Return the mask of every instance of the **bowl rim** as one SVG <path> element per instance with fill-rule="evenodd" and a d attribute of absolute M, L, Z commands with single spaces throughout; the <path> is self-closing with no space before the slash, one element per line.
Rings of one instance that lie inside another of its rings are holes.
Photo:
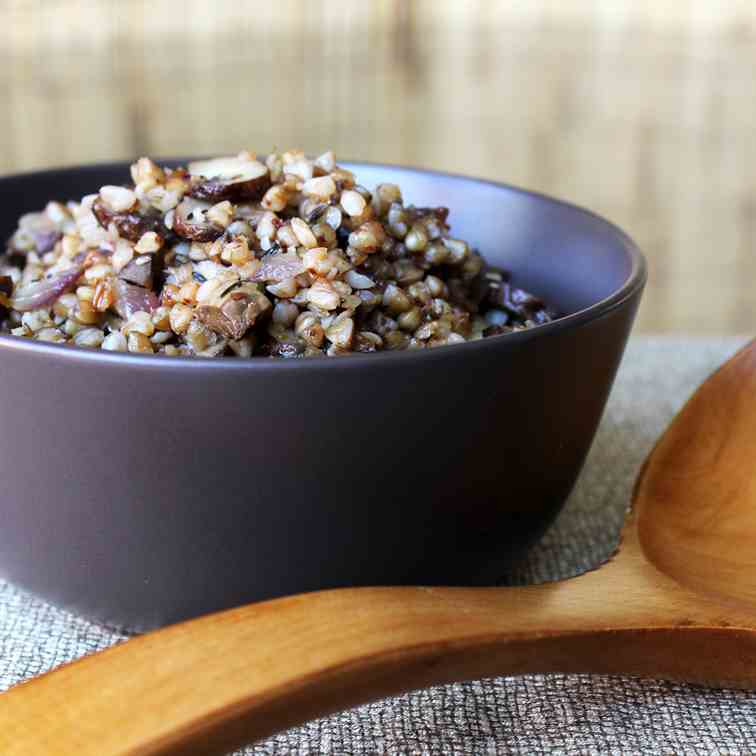
<path fill-rule="evenodd" d="M 504 182 L 458 173 L 420 167 L 362 160 L 341 160 L 338 164 L 349 169 L 364 166 L 387 169 L 401 173 L 421 173 L 436 177 L 483 184 L 517 195 L 526 195 L 596 220 L 616 236 L 630 261 L 631 269 L 623 284 L 608 296 L 582 309 L 549 322 L 520 331 L 424 350 L 383 351 L 367 354 L 355 353 L 336 358 L 331 357 L 300 359 L 186 357 L 182 356 L 148 355 L 79 348 L 68 345 L 37 341 L 0 333 L 0 349 L 44 355 L 76 362 L 131 366 L 143 368 L 193 370 L 301 370 L 374 367 L 418 359 L 430 361 L 456 355 L 460 357 L 498 348 L 503 342 L 513 346 L 549 336 L 567 329 L 576 328 L 603 317 L 620 307 L 646 285 L 648 272 L 646 259 L 633 239 L 615 224 L 591 210 L 559 198 Z M 53 177 L 57 174 L 128 168 L 132 161 L 122 160 L 90 163 L 14 173 L 0 176 L 0 185 L 12 179 Z M 154 158 L 160 165 L 183 164 L 196 158 L 169 158 Z"/>

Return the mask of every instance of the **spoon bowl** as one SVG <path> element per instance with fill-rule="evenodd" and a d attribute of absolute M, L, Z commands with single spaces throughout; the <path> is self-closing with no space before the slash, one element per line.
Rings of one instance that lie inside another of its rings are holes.
<path fill-rule="evenodd" d="M 637 532 L 644 555 L 657 568 L 682 585 L 748 610 L 756 610 L 756 478 L 753 467 L 756 442 L 756 349 L 752 344 L 740 352 L 698 390 L 657 445 L 639 482 L 636 499 Z"/>
<path fill-rule="evenodd" d="M 694 395 L 653 450 L 641 472 L 618 552 L 602 568 L 563 582 L 515 588 L 365 588 L 323 591 L 249 605 L 149 633 L 23 684 L 0 696 L 0 751 L 8 756 L 45 752 L 45 744 L 55 743 L 60 752 L 104 756 L 120 754 L 219 754 L 317 716 L 386 696 L 430 685 L 485 676 L 552 672 L 644 675 L 718 686 L 756 688 L 756 481 L 751 464 L 756 443 L 756 342 L 751 343 L 717 372 Z"/>

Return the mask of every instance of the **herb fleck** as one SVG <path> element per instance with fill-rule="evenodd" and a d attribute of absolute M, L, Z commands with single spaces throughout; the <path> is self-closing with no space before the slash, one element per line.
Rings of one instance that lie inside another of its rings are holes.
<path fill-rule="evenodd" d="M 269 249 L 264 252 L 262 256 L 263 258 L 280 252 L 281 248 L 280 244 L 276 241 L 274 241 Z"/>
<path fill-rule="evenodd" d="M 319 204 L 308 213 L 305 219 L 308 224 L 312 224 L 328 209 L 329 205 L 327 204 Z"/>

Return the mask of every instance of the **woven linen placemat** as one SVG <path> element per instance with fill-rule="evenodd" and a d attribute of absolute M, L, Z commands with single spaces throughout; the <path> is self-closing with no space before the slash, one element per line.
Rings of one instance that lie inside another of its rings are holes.
<path fill-rule="evenodd" d="M 756 693 L 704 689 L 661 681 L 575 675 L 537 675 L 514 678 L 499 678 L 438 687 L 374 703 L 290 730 L 242 752 L 249 755 L 309 754 L 736 754 L 756 753 Z M 747 340 L 743 338 L 703 339 L 648 337 L 631 340 L 604 418 L 582 476 L 562 515 L 524 562 L 506 578 L 509 583 L 541 582 L 575 575 L 604 561 L 615 546 L 634 479 L 643 459 L 672 416 L 702 380 Z M 0 689 L 125 638 L 54 607 L 0 580 Z"/>

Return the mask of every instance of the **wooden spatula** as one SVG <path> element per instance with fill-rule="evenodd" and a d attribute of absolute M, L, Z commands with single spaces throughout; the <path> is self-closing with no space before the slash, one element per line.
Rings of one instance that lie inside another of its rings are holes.
<path fill-rule="evenodd" d="M 36 756 L 51 753 L 103 756 L 122 754 L 219 754 L 311 718 L 381 697 L 430 685 L 485 676 L 548 672 L 625 673 L 725 686 L 756 687 L 756 341 L 735 356 L 697 391 L 652 452 L 638 480 L 632 512 L 623 530 L 621 550 L 601 569 L 564 582 L 521 588 L 382 588 L 326 591 L 250 605 L 144 635 L 20 685 L 0 697 L 0 754 Z"/>

